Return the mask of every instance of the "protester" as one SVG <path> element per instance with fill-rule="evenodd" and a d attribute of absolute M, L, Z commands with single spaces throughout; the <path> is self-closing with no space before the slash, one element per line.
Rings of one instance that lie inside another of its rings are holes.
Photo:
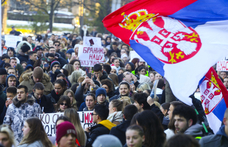
<path fill-rule="evenodd" d="M 127 102 L 118 100 L 114 100 L 110 102 L 109 105 L 109 115 L 107 119 L 111 122 L 117 125 L 118 125 L 122 122 L 123 118 L 123 110 L 126 104 L 126 103 Z"/>
<path fill-rule="evenodd" d="M 77 100 L 76 102 L 75 97 L 73 91 L 69 89 L 67 89 L 64 93 L 64 95 L 69 97 L 70 99 L 71 104 L 71 108 L 73 108 L 77 110 L 78 110 L 77 104 Z"/>
<path fill-rule="evenodd" d="M 126 131 L 126 142 L 128 147 L 143 147 L 143 142 L 145 141 L 145 137 L 143 129 L 139 126 L 137 125 L 133 125 L 129 127 L 128 127 Z"/>
<path fill-rule="evenodd" d="M 46 133 L 40 120 L 41 119 L 35 118 L 29 118 L 24 122 L 24 126 L 22 130 L 23 130 L 23 136 L 24 136 L 22 140 L 18 146 L 19 147 L 32 147 L 39 146 L 52 147 L 52 144 L 48 138 Z"/>
<path fill-rule="evenodd" d="M 56 109 L 56 112 L 64 112 L 64 110 L 68 109 L 66 108 L 71 108 L 70 98 L 67 96 L 62 95 L 58 101 Z"/>
<path fill-rule="evenodd" d="M 14 137 L 14 133 L 10 127 L 11 126 L 5 125 L 1 125 L 0 128 L 0 144 L 1 144 L 5 147 L 16 147 L 16 143 Z"/>

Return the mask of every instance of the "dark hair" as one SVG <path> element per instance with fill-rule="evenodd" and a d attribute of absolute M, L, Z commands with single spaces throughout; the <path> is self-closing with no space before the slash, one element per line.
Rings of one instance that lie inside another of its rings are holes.
<path fill-rule="evenodd" d="M 30 56 L 36 53 L 35 51 L 31 51 L 27 54 Z"/>
<path fill-rule="evenodd" d="M 157 88 L 160 88 L 161 89 L 165 86 L 164 79 L 159 79 L 157 86 Z"/>
<path fill-rule="evenodd" d="M 167 110 L 166 115 L 168 115 L 168 111 L 170 106 L 170 103 L 166 102 L 168 103 L 165 103 L 161 104 L 161 107 L 165 110 Z"/>
<path fill-rule="evenodd" d="M 9 67 L 7 70 L 7 72 L 12 69 L 15 70 L 15 74 L 16 73 L 16 69 L 12 67 Z"/>
<path fill-rule="evenodd" d="M 109 110 L 108 109 L 105 105 L 97 104 L 96 106 L 95 104 L 94 110 L 98 115 L 101 119 L 102 120 L 106 120 L 109 114 Z"/>
<path fill-rule="evenodd" d="M 176 135 L 175 135 L 168 140 L 165 144 L 164 147 L 200 147 L 200 145 L 197 140 L 192 137 L 192 136 L 184 134 L 178 134 Z"/>
<path fill-rule="evenodd" d="M 117 42 L 113 42 L 112 45 L 118 45 Z"/>
<path fill-rule="evenodd" d="M 57 123 L 60 119 L 61 120 L 70 122 L 70 119 L 67 117 L 63 115 L 59 117 L 58 117 L 55 123 L 55 127 Z"/>
<path fill-rule="evenodd" d="M 45 87 L 44 87 L 43 83 L 39 82 L 38 82 L 34 85 L 33 90 L 37 90 L 35 89 L 40 90 L 44 90 Z"/>
<path fill-rule="evenodd" d="M 51 56 L 49 57 L 55 57 L 55 54 L 53 53 L 47 53 L 46 56 L 47 57 Z"/>
<path fill-rule="evenodd" d="M 56 84 L 60 84 L 61 87 L 67 87 L 67 83 L 66 80 L 62 79 L 59 79 L 55 81 L 54 84 L 55 85 Z"/>
<path fill-rule="evenodd" d="M 56 78 L 61 77 L 66 78 L 66 77 L 63 73 L 59 73 L 56 77 Z"/>
<path fill-rule="evenodd" d="M 119 84 L 119 82 L 117 74 L 109 74 L 110 79 L 112 80 L 115 86 L 118 86 Z"/>
<path fill-rule="evenodd" d="M 138 68 L 138 72 L 142 70 L 143 69 L 147 70 L 146 69 L 145 66 L 139 66 Z"/>
<path fill-rule="evenodd" d="M 58 41 L 54 41 L 54 43 L 52 44 L 59 43 L 59 45 L 62 44 Z"/>
<path fill-rule="evenodd" d="M 124 105 L 124 101 L 118 100 L 119 99 L 115 99 L 110 102 L 111 104 L 112 102 L 112 106 L 116 108 L 117 111 L 123 111 Z"/>
<path fill-rule="evenodd" d="M 194 109 L 191 107 L 187 105 L 182 105 L 175 107 L 175 109 L 173 110 L 173 114 L 172 117 L 174 118 L 175 115 L 179 115 L 180 117 L 184 117 L 187 121 L 191 119 L 192 119 L 193 123 L 192 125 L 196 124 L 197 120 L 197 115 Z"/>
<path fill-rule="evenodd" d="M 26 94 L 27 92 L 28 94 L 28 90 L 27 86 L 23 85 L 20 85 L 16 88 L 18 89 L 22 89 L 23 88 Z"/>
<path fill-rule="evenodd" d="M 138 132 L 140 136 L 143 136 L 144 134 L 144 132 L 141 126 L 137 125 L 132 125 L 128 127 L 126 131 L 130 130 L 134 130 Z"/>
<path fill-rule="evenodd" d="M 121 50 L 123 46 L 126 45 L 129 51 L 129 45 L 125 44 L 124 42 L 121 46 Z"/>
<path fill-rule="evenodd" d="M 107 92 L 114 91 L 114 89 L 112 81 L 111 81 L 108 79 L 103 79 L 105 80 L 101 80 L 101 84 L 103 85 L 107 85 L 109 89 L 109 91 Z"/>
<path fill-rule="evenodd" d="M 106 74 L 110 74 L 111 68 L 109 64 L 103 64 L 103 66 L 104 70 L 108 73 Z"/>
<path fill-rule="evenodd" d="M 81 63 L 80 60 L 76 59 L 72 60 L 71 61 L 69 64 L 73 65 L 75 62 L 79 62 L 80 67 L 81 67 Z"/>
<path fill-rule="evenodd" d="M 133 117 L 138 111 L 137 107 L 134 105 L 127 105 L 124 109 L 123 113 L 125 117 L 126 120 L 131 120 Z"/>
<path fill-rule="evenodd" d="M 166 139 L 166 136 L 164 132 L 163 127 L 159 119 L 155 113 L 150 110 L 146 110 L 140 113 L 137 113 L 137 115 L 135 115 L 131 122 L 131 125 L 136 124 L 137 121 L 139 126 L 140 125 L 143 128 L 145 136 L 145 140 L 144 145 L 146 147 L 162 147 Z"/>
<path fill-rule="evenodd" d="M 71 108 L 71 104 L 70 99 L 68 96 L 62 95 L 58 101 L 57 106 L 57 111 L 61 111 L 59 109 L 61 103 L 63 103 L 63 101 L 66 101 L 66 104 L 67 108 Z"/>
<path fill-rule="evenodd" d="M 118 57 L 114 57 L 116 58 L 113 58 L 111 62 L 112 62 L 112 63 L 116 60 L 120 61 Z"/>
<path fill-rule="evenodd" d="M 73 92 L 74 94 L 76 91 L 78 85 L 79 87 L 79 83 L 77 83 L 73 85 L 72 84 L 71 89 Z"/>
<path fill-rule="evenodd" d="M 94 71 L 97 72 L 102 70 L 102 66 L 99 64 L 95 64 L 93 68 Z"/>
<path fill-rule="evenodd" d="M 15 87 L 8 87 L 6 91 L 6 93 L 11 93 L 15 95 L 17 94 L 17 88 Z"/>
<path fill-rule="evenodd" d="M 67 78 L 68 76 L 68 69 L 67 71 L 64 67 L 63 69 L 62 67 L 63 73 Z"/>
<path fill-rule="evenodd" d="M 136 93 L 134 96 L 134 101 L 136 101 L 140 104 L 138 105 L 142 105 L 143 103 L 143 110 L 147 110 L 150 109 L 150 105 L 147 103 L 147 99 L 148 95 L 145 93 Z"/>
<path fill-rule="evenodd" d="M 4 68 L 9 67 L 10 67 L 12 66 L 8 63 L 5 63 L 4 66 Z"/>
<path fill-rule="evenodd" d="M 128 89 L 130 89 L 130 86 L 127 82 L 123 81 L 119 84 L 119 88 L 121 85 L 127 85 Z"/>
<path fill-rule="evenodd" d="M 95 94 L 91 93 L 89 93 L 85 96 L 87 97 L 88 96 L 93 96 L 91 97 L 95 100 L 94 101 L 96 100 Z M 86 99 L 86 98 L 85 97 L 85 99 Z"/>

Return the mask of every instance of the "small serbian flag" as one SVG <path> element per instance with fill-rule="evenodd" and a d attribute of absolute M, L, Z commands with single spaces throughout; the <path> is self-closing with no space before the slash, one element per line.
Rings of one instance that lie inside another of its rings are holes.
<path fill-rule="evenodd" d="M 117 37 L 121 39 L 128 44 L 152 67 L 169 81 L 172 91 L 176 97 L 188 105 L 192 105 L 192 100 L 188 97 L 193 94 L 203 76 L 207 73 L 208 69 L 218 61 L 222 59 L 227 55 L 228 49 L 228 1 L 226 0 L 174 0 L 135 0 L 110 14 L 104 18 L 103 23 L 106 28 Z"/>
<path fill-rule="evenodd" d="M 222 123 L 225 111 L 228 105 L 228 92 L 226 88 L 223 84 L 221 80 L 219 78 L 215 70 L 211 67 L 205 76 L 205 77 L 199 87 L 200 88 L 201 98 L 201 102 L 208 120 L 210 128 L 212 128 L 215 134 L 219 129 Z"/>

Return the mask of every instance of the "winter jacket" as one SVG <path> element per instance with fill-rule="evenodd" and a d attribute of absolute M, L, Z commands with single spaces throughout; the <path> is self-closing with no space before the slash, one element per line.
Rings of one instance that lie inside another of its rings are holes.
<path fill-rule="evenodd" d="M 44 147 L 44 146 L 40 140 L 38 140 L 30 144 L 23 144 L 16 147 Z"/>
<path fill-rule="evenodd" d="M 51 113 L 55 112 L 54 107 L 52 103 L 51 98 L 45 95 L 43 95 L 40 99 L 36 99 L 34 95 L 34 93 L 31 93 L 32 96 L 34 96 L 35 100 L 36 103 L 39 104 L 42 111 L 43 112 L 47 113 Z"/>
<path fill-rule="evenodd" d="M 20 60 L 20 64 L 23 62 L 27 62 L 29 60 L 29 56 L 28 55 L 24 55 L 18 54 L 17 58 Z"/>
<path fill-rule="evenodd" d="M 203 126 L 202 125 L 197 123 L 197 124 L 191 126 L 183 133 L 189 135 L 190 135 L 194 137 L 202 137 L 203 135 Z"/>
<path fill-rule="evenodd" d="M 6 109 L 7 109 L 5 105 L 5 101 L 1 98 L 0 99 L 0 124 L 2 124 L 6 111 Z"/>
<path fill-rule="evenodd" d="M 200 139 L 199 143 L 201 147 L 228 147 L 228 137 L 225 132 L 225 125 L 221 126 L 218 132 L 216 133 L 218 134 L 206 136 Z"/>
<path fill-rule="evenodd" d="M 34 72 L 28 72 L 30 73 L 25 73 L 22 78 L 23 78 L 23 80 L 20 84 L 20 85 L 24 85 L 27 86 L 28 90 L 28 93 L 32 93 L 33 92 L 33 88 L 35 84 L 35 82 L 33 80 L 32 73 Z M 41 83 L 43 83 L 44 87 L 45 87 L 44 91 L 44 95 L 48 95 L 54 88 L 50 80 L 50 77 L 45 73 L 44 72 L 43 77 Z"/>
<path fill-rule="evenodd" d="M 56 53 L 55 56 L 57 56 L 58 59 L 56 60 L 60 63 L 61 69 L 66 63 L 67 65 L 67 60 L 62 57 L 61 56 L 60 54 Z"/>
<path fill-rule="evenodd" d="M 60 96 L 63 96 L 61 95 L 57 95 L 55 92 L 55 90 L 52 90 L 50 94 L 46 95 L 49 97 L 50 97 L 52 103 L 54 104 L 58 102 L 60 98 Z"/>
<path fill-rule="evenodd" d="M 124 121 L 120 124 L 115 127 L 112 128 L 110 132 L 110 134 L 116 136 L 121 142 L 123 146 L 126 142 L 126 137 L 125 133 L 127 128 L 130 126 L 130 122 L 132 121 L 128 120 L 125 120 L 127 121 Z"/>
<path fill-rule="evenodd" d="M 79 108 L 82 103 L 83 103 L 86 96 L 87 95 L 83 94 L 84 90 L 84 85 L 82 85 L 81 82 L 76 90 L 75 94 L 75 98 L 77 102 L 77 107 Z M 81 111 L 83 109 L 82 107 Z"/>
<path fill-rule="evenodd" d="M 35 104 L 35 99 L 33 96 L 29 95 L 26 102 L 22 104 L 21 104 L 20 100 L 19 102 L 16 96 L 13 100 L 13 103 L 9 105 L 4 118 L 3 124 L 6 124 L 11 126 L 12 130 L 14 133 L 15 139 L 17 142 L 18 143 L 22 140 L 23 136 L 23 134 L 22 129 L 24 125 L 24 121 L 32 117 L 39 117 L 37 116 L 41 113 L 41 109 L 40 107 L 36 102 Z"/>
<path fill-rule="evenodd" d="M 100 122 L 96 125 L 92 127 L 91 128 L 89 133 L 86 133 L 87 137 L 87 140 L 86 147 L 91 147 L 96 138 L 101 135 L 105 134 L 109 134 L 110 131 L 112 127 L 116 126 L 116 125 L 112 123 L 108 120 L 104 120 Z"/>

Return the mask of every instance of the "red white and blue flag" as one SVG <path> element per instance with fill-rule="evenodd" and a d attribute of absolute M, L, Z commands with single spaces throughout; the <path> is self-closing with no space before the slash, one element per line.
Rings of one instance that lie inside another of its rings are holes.
<path fill-rule="evenodd" d="M 226 0 L 174 0 L 135 0 L 110 14 L 104 18 L 103 23 L 106 28 L 117 37 L 129 45 L 152 67 L 169 81 L 172 91 L 176 97 L 188 105 L 192 105 L 192 100 L 188 97 L 193 94 L 203 76 L 207 73 L 208 69 L 218 61 L 225 57 L 226 53 L 228 50 L 228 1 Z"/>
<path fill-rule="evenodd" d="M 223 120 L 224 114 L 226 109 L 228 105 L 228 92 L 226 88 L 223 84 L 221 80 L 219 78 L 216 72 L 213 68 L 210 68 L 205 77 L 199 86 L 201 95 L 201 102 L 208 120 L 210 128 L 216 133 L 219 129 Z"/>

